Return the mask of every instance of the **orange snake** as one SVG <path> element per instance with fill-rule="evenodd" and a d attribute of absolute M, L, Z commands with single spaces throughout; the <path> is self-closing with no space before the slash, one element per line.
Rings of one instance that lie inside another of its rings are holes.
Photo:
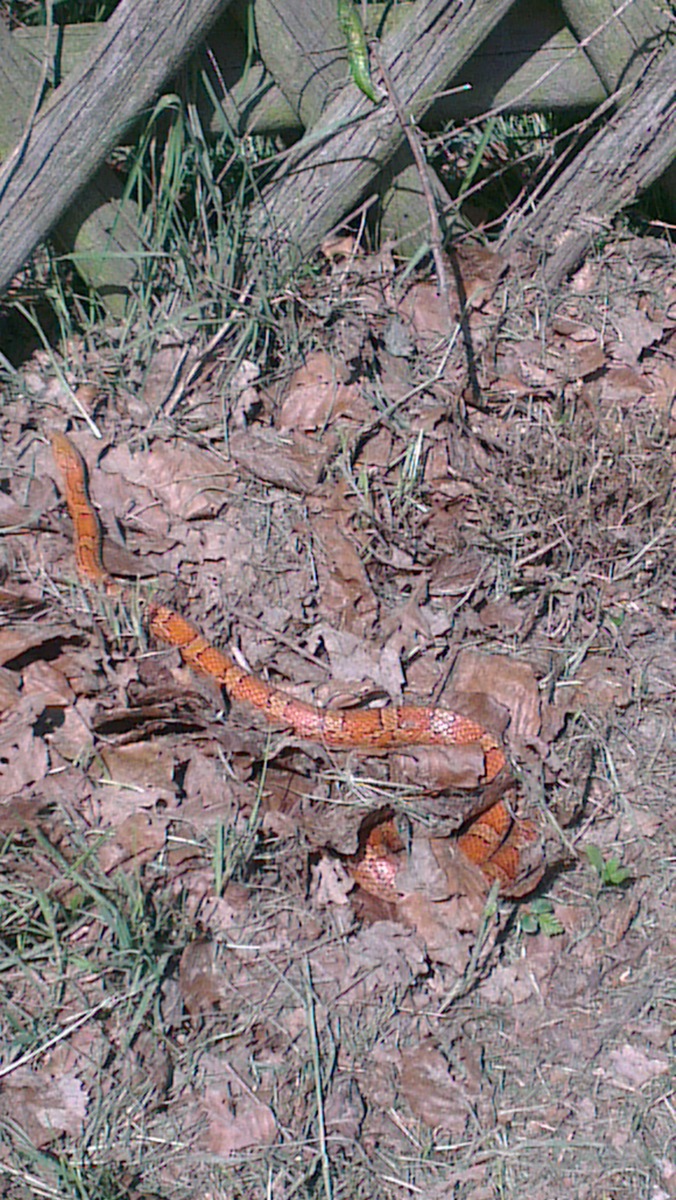
<path fill-rule="evenodd" d="M 442 707 L 391 706 L 378 709 L 347 710 L 325 709 L 301 701 L 238 666 L 227 654 L 210 644 L 188 620 L 166 605 L 153 605 L 149 610 L 148 627 L 153 637 L 179 650 L 184 664 L 220 683 L 230 700 L 250 705 L 273 723 L 292 731 L 297 736 L 335 749 L 384 750 L 413 746 L 477 746 L 483 754 L 483 784 L 493 781 L 506 764 L 505 754 L 496 737 L 474 720 Z M 52 453 L 61 477 L 66 502 L 73 525 L 76 564 L 81 581 L 113 592 L 118 589 L 103 565 L 101 525 L 89 495 L 85 463 L 79 451 L 64 433 L 51 434 Z M 532 823 L 514 818 L 507 804 L 502 799 L 480 814 L 456 841 L 464 856 L 479 867 L 489 881 L 497 880 L 504 892 L 517 894 L 514 884 L 518 877 L 520 849 L 537 838 Z M 389 823 L 376 827 L 352 873 L 364 889 L 389 900 L 397 897 L 393 882 L 395 834 L 385 832 Z"/>

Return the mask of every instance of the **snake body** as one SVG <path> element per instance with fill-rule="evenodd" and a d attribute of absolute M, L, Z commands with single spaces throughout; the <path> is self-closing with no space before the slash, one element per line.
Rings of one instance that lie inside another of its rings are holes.
<path fill-rule="evenodd" d="M 483 756 L 482 784 L 493 781 L 506 764 L 505 752 L 496 737 L 476 721 L 447 708 L 404 705 L 376 709 L 338 710 L 305 703 L 240 667 L 232 658 L 206 640 L 191 622 L 165 604 L 156 604 L 149 609 L 148 627 L 152 637 L 178 650 L 185 665 L 217 681 L 231 701 L 247 704 L 265 716 L 270 723 L 288 729 L 296 736 L 338 750 L 394 750 L 412 746 L 476 746 Z M 73 527 L 76 564 L 82 583 L 112 591 L 118 589 L 103 564 L 101 527 L 88 490 L 86 466 L 77 448 L 64 433 L 51 434 L 51 445 Z M 531 822 L 515 819 L 506 803 L 499 801 L 482 813 L 457 842 L 468 859 L 480 866 L 486 878 L 508 888 L 518 874 L 520 849 L 536 838 Z M 392 857 L 380 849 L 377 835 L 362 855 L 360 883 L 376 894 L 393 898 Z M 373 886 L 367 887 L 371 875 Z"/>
<path fill-rule="evenodd" d="M 102 536 L 100 522 L 89 495 L 85 463 L 79 452 L 70 439 L 64 433 L 56 432 L 51 435 L 52 454 L 61 477 L 68 510 L 73 524 L 76 565 L 81 579 L 86 583 L 107 588 L 111 581 L 102 561 Z"/>
<path fill-rule="evenodd" d="M 208 642 L 192 624 L 175 611 L 165 606 L 158 606 L 150 611 L 149 630 L 156 638 L 178 649 L 184 662 L 193 669 L 217 680 L 231 700 L 253 706 L 271 722 L 289 729 L 297 736 L 336 749 L 386 750 L 412 746 L 441 746 L 476 745 L 480 747 L 484 758 L 483 782 L 491 781 L 504 766 L 505 757 L 495 738 L 476 722 L 451 710 L 438 707 L 390 706 L 379 709 L 345 710 L 325 709 L 303 702 L 239 667 L 231 658 Z"/>

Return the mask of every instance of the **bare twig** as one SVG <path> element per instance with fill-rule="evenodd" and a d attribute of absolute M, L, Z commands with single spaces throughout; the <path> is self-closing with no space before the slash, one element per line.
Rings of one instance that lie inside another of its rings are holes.
<path fill-rule="evenodd" d="M 419 136 L 414 125 L 405 113 L 393 83 L 392 77 L 382 57 L 376 48 L 374 52 L 375 60 L 380 70 L 388 97 L 394 108 L 401 128 L 406 138 L 419 173 L 420 181 L 428 211 L 430 231 L 430 244 L 435 266 L 440 294 L 445 306 L 450 306 L 450 297 L 448 280 L 443 259 L 443 239 L 435 200 L 430 182 L 428 165 L 425 159 Z"/>

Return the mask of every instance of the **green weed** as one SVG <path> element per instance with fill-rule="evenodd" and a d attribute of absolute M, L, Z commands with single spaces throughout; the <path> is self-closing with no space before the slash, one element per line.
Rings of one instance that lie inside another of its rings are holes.
<path fill-rule="evenodd" d="M 631 871 L 628 867 L 621 865 L 620 859 L 615 855 L 605 860 L 600 849 L 595 844 L 585 845 L 585 852 L 591 865 L 597 874 L 602 887 L 620 887 L 631 878 Z"/>
<path fill-rule="evenodd" d="M 554 913 L 552 902 L 542 897 L 535 900 L 520 912 L 518 921 L 520 932 L 533 935 L 541 932 L 548 937 L 554 937 L 564 932 L 564 927 Z"/>

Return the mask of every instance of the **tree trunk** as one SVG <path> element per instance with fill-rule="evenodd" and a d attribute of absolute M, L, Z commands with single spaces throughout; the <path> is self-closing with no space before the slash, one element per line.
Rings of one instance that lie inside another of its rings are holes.
<path fill-rule="evenodd" d="M 105 35 L 78 72 L 59 87 L 4 166 L 0 178 L 0 290 L 4 289 L 35 247 L 45 237 L 145 105 L 152 100 L 163 83 L 194 48 L 228 0 L 122 0 L 106 25 Z"/>
<path fill-rule="evenodd" d="M 609 220 L 638 194 L 662 175 L 676 156 L 676 47 L 672 47 L 653 64 L 636 86 L 631 98 L 564 171 L 530 216 L 516 215 L 502 244 L 529 244 L 538 247 L 548 258 L 544 266 L 544 280 L 548 286 L 555 287 L 576 267 L 596 237 L 607 228 Z"/>
<path fill-rule="evenodd" d="M 351 81 L 324 112 L 318 128 L 312 129 L 287 157 L 272 183 L 265 189 L 251 224 L 252 238 L 264 244 L 283 274 L 313 251 L 330 230 L 355 207 L 405 138 L 390 102 L 375 106 L 360 93 Z M 403 108 L 414 121 L 419 121 L 434 99 L 511 6 L 512 0 L 477 0 L 471 5 L 458 0 L 419 0 L 405 28 L 385 39 L 380 50 Z"/>

